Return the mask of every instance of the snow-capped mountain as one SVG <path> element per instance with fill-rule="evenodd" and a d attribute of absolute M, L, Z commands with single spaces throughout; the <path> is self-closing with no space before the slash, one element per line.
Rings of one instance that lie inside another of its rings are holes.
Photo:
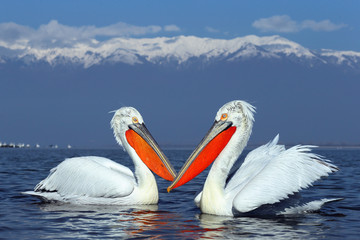
<path fill-rule="evenodd" d="M 203 62 L 208 63 L 219 61 L 235 62 L 254 58 L 267 59 L 285 59 L 294 62 L 301 62 L 311 66 L 318 64 L 345 65 L 352 68 L 360 69 L 360 52 L 327 50 L 310 50 L 294 42 L 279 36 L 258 37 L 253 35 L 226 40 L 222 39 L 201 38 L 192 36 L 188 36 L 148 38 L 115 38 L 103 41 L 91 40 L 85 42 L 77 43 L 73 41 L 67 44 L 62 43 L 58 44 L 56 40 L 44 45 L 34 45 L 27 41 L 18 42 L 12 43 L 0 42 L 0 65 L 10 61 L 19 60 L 27 63 L 38 62 L 45 62 L 53 66 L 59 64 L 72 63 L 88 68 L 94 65 L 99 65 L 107 63 L 123 63 L 133 65 L 146 63 L 159 64 L 165 64 L 171 62 L 180 65 L 185 63 L 191 59 L 197 59 Z"/>

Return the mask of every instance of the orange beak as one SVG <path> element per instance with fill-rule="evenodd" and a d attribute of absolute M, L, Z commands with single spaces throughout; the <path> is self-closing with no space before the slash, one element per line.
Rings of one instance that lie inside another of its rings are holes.
<path fill-rule="evenodd" d="M 169 181 L 173 181 L 176 175 L 176 173 L 173 167 L 164 154 L 160 149 L 157 143 L 151 135 L 147 129 L 144 124 L 136 124 L 129 125 L 130 129 L 126 131 L 125 135 L 127 140 L 130 145 L 136 152 L 140 158 L 145 164 L 149 169 L 159 176 Z"/>
<path fill-rule="evenodd" d="M 208 167 L 218 156 L 229 142 L 237 127 L 232 126 L 232 122 L 220 121 L 216 121 L 206 135 L 196 148 L 185 163 L 173 182 L 167 189 L 168 192 L 186 183 L 194 178 Z"/>

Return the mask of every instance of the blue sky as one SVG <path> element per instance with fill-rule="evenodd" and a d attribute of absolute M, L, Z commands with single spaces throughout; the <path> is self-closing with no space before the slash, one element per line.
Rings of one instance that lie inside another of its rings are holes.
<path fill-rule="evenodd" d="M 253 34 L 261 36 L 278 34 L 311 49 L 317 49 L 326 48 L 338 50 L 347 50 L 360 51 L 360 45 L 358 41 L 360 37 L 360 1 L 353 0 L 341 1 L 328 1 L 324 0 L 310 1 L 268 1 L 264 0 L 246 1 L 231 0 L 227 1 L 200 0 L 196 1 L 110 1 L 88 1 L 84 0 L 70 1 L 30 1 L 6 0 L 0 2 L 0 24 L 5 24 L 10 22 L 36 30 L 52 21 L 60 26 L 105 28 L 110 27 L 118 29 L 118 33 L 112 36 L 99 34 L 95 38 L 104 38 L 120 36 L 133 37 L 145 37 L 191 35 L 202 37 L 221 38 L 228 39 Z"/>

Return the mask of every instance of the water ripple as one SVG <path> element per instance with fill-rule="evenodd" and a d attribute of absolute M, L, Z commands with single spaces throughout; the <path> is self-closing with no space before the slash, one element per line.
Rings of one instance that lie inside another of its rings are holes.
<path fill-rule="evenodd" d="M 162 179 L 157 178 L 160 192 L 160 200 L 158 205 L 144 206 L 84 206 L 65 204 L 45 204 L 33 197 L 22 195 L 22 191 L 30 190 L 41 180 L 48 175 L 50 169 L 67 157 L 91 155 L 103 156 L 119 161 L 133 169 L 130 158 L 120 150 L 60 150 L 0 149 L 0 203 L 1 207 L 0 220 L 0 235 L 2 239 L 133 239 L 197 239 L 201 238 L 214 239 L 237 239 L 241 238 L 274 239 L 326 239 L 337 238 L 358 239 L 358 234 L 360 214 L 360 185 L 360 151 L 348 150 L 319 150 L 319 154 L 326 156 L 340 167 L 340 171 L 326 178 L 315 183 L 314 187 L 303 192 L 307 197 L 318 198 L 344 198 L 344 200 L 330 204 L 318 212 L 300 216 L 267 218 L 249 217 L 231 218 L 202 214 L 193 202 L 194 197 L 202 188 L 207 172 L 202 173 L 192 181 L 170 193 L 165 190 L 170 183 Z M 168 150 L 164 152 L 174 164 L 175 169 L 180 168 L 191 151 L 187 150 Z"/>

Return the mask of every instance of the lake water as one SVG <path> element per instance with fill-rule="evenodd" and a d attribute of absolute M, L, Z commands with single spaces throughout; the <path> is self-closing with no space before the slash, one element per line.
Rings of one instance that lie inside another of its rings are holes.
<path fill-rule="evenodd" d="M 324 155 L 341 169 L 337 172 L 315 183 L 311 189 L 303 192 L 305 196 L 320 198 L 346 198 L 342 201 L 330 203 L 320 211 L 299 216 L 266 218 L 254 217 L 243 217 L 237 218 L 223 217 L 201 214 L 200 210 L 193 203 L 194 196 L 201 188 L 206 176 L 206 171 L 187 184 L 174 190 L 170 193 L 165 192 L 169 182 L 157 177 L 160 194 L 159 204 L 155 206 L 80 206 L 65 204 L 45 204 L 31 196 L 21 195 L 23 191 L 32 190 L 37 183 L 48 175 L 49 170 L 68 157 L 93 155 L 106 157 L 123 164 L 133 169 L 132 163 L 128 155 L 121 150 L 37 149 L 0 149 L 0 239 L 116 239 L 131 238 L 140 239 L 144 238 L 161 239 L 235 239 L 244 238 L 267 239 L 360 239 L 360 150 L 323 150 L 317 149 L 316 153 Z M 192 150 L 164 150 L 165 153 L 178 171 Z"/>

